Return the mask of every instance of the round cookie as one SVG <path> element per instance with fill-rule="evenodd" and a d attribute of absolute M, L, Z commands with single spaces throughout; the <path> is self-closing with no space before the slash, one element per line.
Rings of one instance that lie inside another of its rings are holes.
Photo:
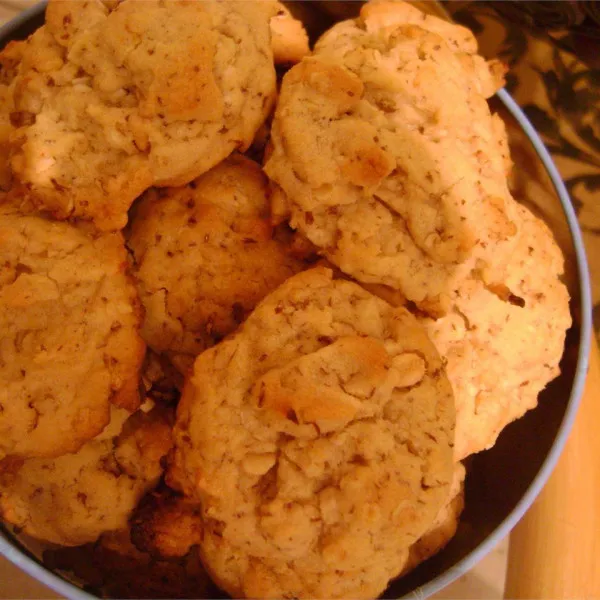
<path fill-rule="evenodd" d="M 568 291 L 560 279 L 563 269 L 563 256 L 548 227 L 525 207 L 518 205 L 522 225 L 517 245 L 510 257 L 502 277 L 486 286 L 480 281 L 469 278 L 453 296 L 453 310 L 443 318 L 423 321 L 437 349 L 447 362 L 446 369 L 454 391 L 457 413 L 455 459 L 460 460 L 471 454 L 491 447 L 504 427 L 537 405 L 538 395 L 548 383 L 559 374 L 559 363 L 563 353 L 566 330 L 571 326 Z"/>
<path fill-rule="evenodd" d="M 20 183 L 40 209 L 51 211 L 58 219 L 72 216 L 92 219 L 100 229 L 120 229 L 127 223 L 127 210 L 135 198 L 148 187 L 182 185 L 210 169 L 237 148 L 245 150 L 272 108 L 276 86 L 268 20 L 278 12 L 276 2 L 223 1 L 219 2 L 164 2 L 160 0 L 145 0 L 142 8 L 137 0 L 107 3 L 96 0 L 51 0 L 46 10 L 46 25 L 33 34 L 28 40 L 16 80 L 15 110 L 26 117 L 12 137 L 12 169 Z"/>
<path fill-rule="evenodd" d="M 425 15 L 409 4 L 383 2 L 363 5 L 360 18 L 337 24 L 317 42 L 314 53 L 285 74 L 272 126 L 270 154 L 265 165 L 266 174 L 282 188 L 274 200 L 274 210 L 318 247 L 323 255 L 345 272 L 363 283 L 389 285 L 425 310 L 440 315 L 449 309 L 451 294 L 475 269 L 484 280 L 489 269 L 501 264 L 513 245 L 517 227 L 514 201 L 507 187 L 505 135 L 497 117 L 492 116 L 486 100 L 500 84 L 498 65 L 476 56 L 476 43 L 469 30 Z"/>
<path fill-rule="evenodd" d="M 0 356 L 0 457 L 53 457 L 78 450 L 85 442 L 100 433 L 108 423 L 111 405 L 134 411 L 139 404 L 138 377 L 144 353 L 144 344 L 138 333 L 141 316 L 136 292 L 126 273 L 126 252 L 121 234 L 99 235 L 66 223 L 53 222 L 34 216 L 19 215 L 4 207 L 0 217 L 0 260 L 3 266 L 0 278 Z"/>
<path fill-rule="evenodd" d="M 195 356 L 234 330 L 261 299 L 305 265 L 288 252 L 287 245 L 274 238 L 274 232 L 269 222 L 269 205 L 266 178 L 257 164 L 240 155 L 233 155 L 218 166 L 185 187 L 149 191 L 135 208 L 128 244 L 133 252 L 139 291 L 146 313 L 142 334 L 148 345 L 157 352 L 168 354 L 182 371 L 187 370 Z"/>
<path fill-rule="evenodd" d="M 147 414 L 139 410 L 125 422 L 121 432 L 112 432 L 119 437 L 112 437 L 105 432 L 82 447 L 77 453 L 64 455 L 55 459 L 27 459 L 19 469 L 0 473 L 0 514 L 4 520 L 16 526 L 26 534 L 45 541 L 67 546 L 74 546 L 94 541 L 104 532 L 121 530 L 127 526 L 128 519 L 140 499 L 148 490 L 156 485 L 163 472 L 161 461 L 171 447 L 171 420 L 168 414 L 158 407 Z"/>
<path fill-rule="evenodd" d="M 175 449 L 168 475 L 169 484 L 201 502 L 204 532 L 199 547 L 204 564 L 216 583 L 234 597 L 376 597 L 403 568 L 410 547 L 430 526 L 447 497 L 453 469 L 452 458 L 454 407 L 451 389 L 435 349 L 413 316 L 402 308 L 394 308 L 351 282 L 332 279 L 332 271 L 317 267 L 293 277 L 263 300 L 234 335 L 199 356 L 183 393 L 174 430 Z"/>

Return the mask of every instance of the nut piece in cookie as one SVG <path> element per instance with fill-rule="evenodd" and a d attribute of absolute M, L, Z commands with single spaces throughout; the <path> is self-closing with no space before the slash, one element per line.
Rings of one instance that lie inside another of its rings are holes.
<path fill-rule="evenodd" d="M 0 513 L 3 519 L 33 537 L 60 545 L 73 546 L 95 541 L 102 533 L 126 528 L 128 519 L 141 497 L 157 483 L 163 472 L 162 459 L 171 448 L 171 414 L 158 406 L 147 414 L 139 410 L 125 422 L 120 433 L 114 437 L 105 432 L 85 445 L 75 454 L 67 454 L 55 459 L 27 459 L 18 470 L 0 472 Z"/>
<path fill-rule="evenodd" d="M 150 186 L 183 185 L 217 164 L 234 150 L 247 148 L 271 109 L 276 87 L 268 21 L 278 10 L 274 2 L 223 1 L 183 2 L 152 0 L 125 0 L 111 4 L 95 0 L 50 0 L 46 12 L 46 25 L 33 34 L 27 41 L 15 81 L 15 111 L 32 116 L 12 134 L 11 165 L 16 177 L 40 209 L 51 211 L 58 219 L 73 216 L 93 220 L 99 228 L 109 230 L 123 228 L 127 221 L 127 210 L 135 198 Z"/>
<path fill-rule="evenodd" d="M 563 271 L 563 256 L 548 227 L 525 207 L 518 205 L 522 225 L 517 245 L 508 262 L 505 271 L 497 274 L 496 280 L 487 285 L 476 279 L 466 280 L 454 296 L 452 312 L 437 320 L 425 319 L 423 323 L 438 350 L 447 362 L 447 372 L 455 394 L 457 414 L 455 458 L 460 460 L 471 454 L 491 447 L 504 427 L 537 405 L 538 395 L 548 383 L 559 374 L 559 362 L 563 353 L 566 330 L 571 326 L 568 291 L 560 279 Z"/>
<path fill-rule="evenodd" d="M 199 356 L 182 395 L 174 430 L 175 450 L 167 476 L 169 484 L 202 503 L 203 535 L 199 547 L 203 562 L 216 583 L 234 597 L 321 597 L 376 597 L 403 568 L 411 545 L 430 527 L 448 495 L 453 468 L 454 405 L 451 390 L 438 354 L 415 318 L 403 308 L 394 308 L 351 282 L 333 279 L 331 270 L 316 267 L 291 278 L 261 302 L 235 334 Z"/>
<path fill-rule="evenodd" d="M 294 258 L 285 244 L 274 237 L 274 231 L 269 222 L 269 207 L 266 178 L 257 164 L 242 156 L 234 155 L 186 187 L 148 191 L 135 208 L 128 244 L 133 252 L 139 291 L 146 313 L 141 335 L 155 352 L 168 354 L 182 371 L 187 370 L 195 356 L 234 330 L 261 299 L 304 266 L 302 262 Z"/>
<path fill-rule="evenodd" d="M 20 457 L 53 457 L 78 450 L 85 442 L 98 434 L 108 424 L 111 405 L 135 410 L 139 404 L 138 377 L 144 353 L 144 344 L 138 333 L 141 317 L 137 294 L 126 273 L 127 256 L 122 236 L 116 233 L 99 235 L 84 228 L 13 213 L 6 206 L 0 214 L 0 329 L 2 333 L 0 371 L 0 459 L 8 455 Z"/>
<path fill-rule="evenodd" d="M 389 285 L 430 313 L 441 314 L 448 310 L 451 295 L 475 268 L 485 280 L 487 270 L 502 262 L 511 250 L 517 230 L 514 201 L 508 189 L 502 132 L 486 101 L 499 84 L 496 66 L 476 55 L 475 39 L 467 29 L 424 14 L 404 2 L 367 4 L 361 9 L 361 18 L 336 24 L 316 44 L 314 53 L 292 68 L 284 77 L 271 131 L 271 146 L 264 170 L 281 189 L 274 209 L 319 248 L 322 254 L 346 273 L 363 283 Z"/>

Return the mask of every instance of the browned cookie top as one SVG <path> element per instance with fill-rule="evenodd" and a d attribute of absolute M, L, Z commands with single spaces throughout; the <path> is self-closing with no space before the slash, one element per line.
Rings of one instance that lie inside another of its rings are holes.
<path fill-rule="evenodd" d="M 428 529 L 447 496 L 453 468 L 452 458 L 454 407 L 450 386 L 437 353 L 416 319 L 402 308 L 395 309 L 351 282 L 333 279 L 329 269 L 317 268 L 294 276 L 260 303 L 236 334 L 199 356 L 180 403 L 175 431 L 176 452 L 169 476 L 170 483 L 202 502 L 204 531 L 200 546 L 204 563 L 217 583 L 235 597 L 375 597 L 402 569 L 410 545 Z"/>

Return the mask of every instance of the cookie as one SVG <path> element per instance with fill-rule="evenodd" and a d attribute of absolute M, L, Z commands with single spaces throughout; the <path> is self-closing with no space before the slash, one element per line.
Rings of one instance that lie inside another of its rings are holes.
<path fill-rule="evenodd" d="M 131 541 L 140 550 L 158 558 L 167 559 L 183 557 L 189 553 L 191 548 L 199 543 L 202 537 L 202 523 L 201 512 L 199 504 L 174 493 L 169 488 L 153 491 L 145 497 L 137 508 L 131 519 Z"/>
<path fill-rule="evenodd" d="M 330 269 L 316 268 L 296 275 L 264 299 L 234 335 L 199 356 L 183 393 L 174 430 L 175 449 L 167 477 L 168 484 L 201 503 L 204 532 L 198 549 L 213 580 L 233 597 L 356 597 L 376 597 L 402 569 L 410 547 L 430 526 L 447 497 L 453 469 L 452 455 L 454 408 L 453 397 L 438 354 L 415 318 L 403 308 L 394 308 L 349 281 L 333 280 Z"/>
<path fill-rule="evenodd" d="M 14 106 L 14 82 L 21 58 L 25 43 L 21 41 L 10 41 L 0 52 L 0 190 L 5 191 L 10 189 L 12 181 L 12 175 L 9 163 L 9 149 L 10 137 L 14 129 L 14 124 L 21 123 L 21 115 L 16 112 Z"/>
<path fill-rule="evenodd" d="M 155 352 L 169 355 L 183 372 L 190 366 L 195 356 L 234 330 L 261 299 L 292 275 L 303 268 L 303 263 L 292 256 L 284 243 L 274 238 L 274 232 L 269 222 L 269 207 L 266 178 L 257 164 L 242 156 L 234 155 L 186 187 L 149 191 L 135 208 L 128 244 L 134 254 L 135 274 L 146 315 L 141 334 Z"/>
<path fill-rule="evenodd" d="M 424 319 L 424 323 L 439 352 L 445 359 L 448 376 L 454 389 L 457 413 L 455 457 L 458 461 L 469 455 L 491 447 L 504 427 L 537 405 L 538 396 L 547 384 L 560 373 L 559 363 L 563 353 L 566 331 L 571 325 L 568 291 L 560 278 L 563 271 L 563 256 L 547 226 L 523 206 L 518 206 L 522 230 L 517 245 L 509 260 L 506 268 L 489 286 L 476 279 L 467 280 L 453 296 L 453 311 L 439 320 Z"/>
<path fill-rule="evenodd" d="M 34 538 L 66 546 L 74 546 L 95 541 L 102 533 L 125 528 L 130 515 L 140 499 L 148 490 L 156 485 L 163 471 L 161 461 L 171 447 L 171 422 L 168 414 L 158 407 L 147 414 L 139 410 L 126 421 L 117 438 L 104 434 L 84 445 L 77 453 L 64 455 L 55 459 L 27 459 L 16 472 L 0 472 L 0 513 L 3 519 Z"/>
<path fill-rule="evenodd" d="M 294 64 L 298 62 L 310 52 L 308 36 L 301 21 L 294 18 L 287 7 L 283 3 L 277 2 L 278 12 L 270 21 L 271 43 L 275 64 Z"/>
<path fill-rule="evenodd" d="M 281 188 L 274 197 L 274 210 L 320 249 L 321 253 L 346 273 L 363 283 L 389 286 L 434 315 L 448 311 L 451 295 L 475 269 L 484 280 L 488 269 L 497 267 L 511 250 L 517 233 L 516 208 L 507 186 L 505 146 L 502 128 L 491 114 L 486 100 L 500 84 L 498 66 L 477 56 L 475 40 L 468 30 L 425 15 L 404 2 L 364 4 L 359 19 L 338 23 L 318 41 L 313 54 L 291 69 L 284 77 L 271 131 L 271 149 L 265 165 L 266 174 Z"/>
<path fill-rule="evenodd" d="M 0 327 L 2 331 L 0 373 L 0 458 L 11 455 L 21 457 L 54 457 L 77 450 L 107 425 L 111 405 L 135 410 L 139 404 L 138 378 L 145 347 L 138 333 L 141 318 L 138 296 L 126 272 L 127 256 L 122 236 L 118 233 L 100 234 L 66 223 L 52 222 L 36 216 L 25 216 L 12 212 L 5 206 L 0 214 L 0 257 L 3 267 L 0 277 Z"/>
<path fill-rule="evenodd" d="M 46 24 L 28 39 L 15 84 L 15 109 L 27 117 L 12 137 L 11 165 L 17 180 L 39 208 L 49 211 L 60 219 L 72 216 L 93 220 L 101 230 L 121 229 L 127 222 L 127 210 L 135 198 L 149 186 L 182 186 L 212 167 L 236 149 L 245 150 L 271 109 L 275 94 L 275 72 L 270 41 L 269 20 L 278 10 L 275 2 L 167 2 L 148 0 L 142 6 L 135 0 L 107 3 L 96 0 L 51 0 L 46 10 Z"/>

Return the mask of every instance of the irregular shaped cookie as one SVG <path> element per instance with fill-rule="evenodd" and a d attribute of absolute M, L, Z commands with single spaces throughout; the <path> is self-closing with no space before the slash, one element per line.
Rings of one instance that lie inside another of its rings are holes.
<path fill-rule="evenodd" d="M 454 295 L 452 312 L 437 321 L 426 319 L 424 323 L 439 352 L 447 362 L 447 371 L 454 390 L 457 412 L 455 457 L 458 461 L 471 454 L 491 447 L 504 427 L 536 406 L 539 393 L 560 372 L 559 363 L 564 349 L 565 333 L 571 324 L 568 291 L 560 279 L 563 269 L 563 257 L 548 227 L 525 207 L 518 206 L 522 227 L 517 246 L 511 256 L 503 278 L 486 286 L 480 280 L 468 279 Z"/>
<path fill-rule="evenodd" d="M 174 493 L 168 487 L 160 490 L 153 491 L 145 497 L 137 508 L 131 519 L 131 540 L 138 549 L 158 558 L 174 558 L 186 556 L 192 547 L 200 543 L 202 536 L 202 523 L 201 510 L 199 504 Z"/>
<path fill-rule="evenodd" d="M 95 541 L 103 532 L 125 529 L 129 517 L 139 500 L 148 490 L 156 485 L 163 471 L 161 461 L 171 447 L 171 418 L 162 408 L 156 408 L 147 414 L 139 410 L 127 420 L 117 438 L 103 435 L 89 442 L 74 454 L 68 454 L 55 459 L 29 459 L 15 472 L 0 472 L 0 511 L 2 518 L 35 538 L 62 545 L 73 546 Z"/>
<path fill-rule="evenodd" d="M 235 149 L 246 149 L 271 109 L 275 94 L 275 74 L 268 21 L 277 11 L 275 2 L 179 2 L 148 0 L 142 6 L 135 0 L 107 4 L 97 0 L 50 0 L 46 12 L 46 25 L 29 38 L 16 82 L 15 106 L 27 118 L 14 135 L 11 164 L 16 176 L 36 204 L 61 219 L 71 216 L 92 219 L 100 229 L 120 229 L 127 223 L 127 210 L 135 198 L 151 185 L 168 186 L 185 184 L 217 164 Z"/>
<path fill-rule="evenodd" d="M 301 21 L 294 18 L 286 6 L 279 2 L 277 4 L 278 10 L 277 14 L 270 19 L 271 41 L 271 45 L 273 52 L 274 60 L 276 64 L 294 64 L 298 62 L 310 52 L 308 36 Z"/>
<path fill-rule="evenodd" d="M 75 548 L 64 548 L 48 550 L 44 553 L 44 564 L 48 569 L 71 572 L 101 597 L 116 598 L 181 598 L 185 599 L 215 597 L 210 581 L 196 553 L 192 553 L 188 556 L 176 561 L 157 560 L 135 548 L 129 538 L 129 531 L 125 529 L 120 531 L 103 535 L 97 543 Z"/>
<path fill-rule="evenodd" d="M 100 235 L 72 225 L 13 213 L 5 206 L 0 214 L 0 260 L 3 266 L 0 276 L 0 355 L 0 459 L 8 455 L 24 457 L 52 457 L 77 450 L 107 426 L 111 404 L 133 410 L 139 405 L 138 378 L 145 347 L 138 333 L 141 318 L 137 294 L 125 271 L 127 258 L 122 236 L 116 233 Z"/>
<path fill-rule="evenodd" d="M 302 262 L 293 258 L 284 244 L 273 238 L 274 233 L 269 221 L 269 207 L 266 178 L 257 164 L 241 156 L 234 155 L 186 187 L 162 190 L 150 190 L 136 207 L 128 243 L 134 254 L 135 272 L 146 313 L 142 334 L 147 342 L 156 352 L 168 354 L 183 372 L 189 367 L 196 355 L 235 329 L 264 296 L 303 267 Z"/>
<path fill-rule="evenodd" d="M 204 531 L 199 547 L 204 564 L 216 583 L 235 597 L 376 597 L 402 569 L 410 546 L 431 526 L 448 493 L 453 468 L 452 457 L 454 406 L 450 387 L 437 352 L 413 316 L 402 308 L 395 309 L 353 283 L 332 278 L 331 270 L 316 268 L 294 276 L 260 303 L 236 334 L 199 356 L 183 394 L 174 431 L 176 448 L 168 476 L 169 484 L 182 490 L 189 498 L 201 501 Z"/>
<path fill-rule="evenodd" d="M 409 556 L 402 573 L 404 575 L 442 550 L 454 536 L 458 528 L 460 516 L 464 508 L 464 488 L 465 468 L 461 463 L 457 463 L 455 470 L 449 495 L 446 503 L 439 512 L 431 528 L 410 548 Z"/>
<path fill-rule="evenodd" d="M 274 210 L 310 239 L 328 259 L 362 283 L 389 285 L 426 310 L 439 314 L 448 310 L 451 294 L 474 269 L 485 279 L 489 268 L 500 266 L 511 249 L 517 229 L 515 203 L 508 191 L 502 127 L 492 115 L 485 99 L 498 87 L 497 66 L 477 57 L 474 36 L 464 28 L 425 15 L 403 2 L 365 4 L 358 19 L 337 24 L 320 39 L 313 54 L 285 74 L 271 132 L 272 149 L 264 170 L 282 189 L 274 201 Z"/>

